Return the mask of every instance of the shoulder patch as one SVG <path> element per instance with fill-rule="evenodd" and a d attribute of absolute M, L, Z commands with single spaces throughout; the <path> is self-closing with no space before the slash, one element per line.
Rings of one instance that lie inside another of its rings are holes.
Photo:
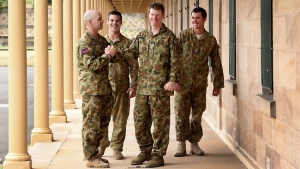
<path fill-rule="evenodd" d="M 82 54 L 84 54 L 88 53 L 88 48 L 83 48 L 81 51 Z"/>

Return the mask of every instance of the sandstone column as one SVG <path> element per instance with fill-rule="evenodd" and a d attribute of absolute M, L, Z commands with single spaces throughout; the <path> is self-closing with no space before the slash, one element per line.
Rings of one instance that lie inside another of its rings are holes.
<path fill-rule="evenodd" d="M 73 16 L 72 14 L 73 22 L 73 88 L 74 86 L 73 91 L 74 98 L 80 99 L 81 97 L 80 93 L 78 75 L 79 75 L 78 70 L 77 63 L 76 48 L 76 44 L 79 39 L 80 39 L 81 33 L 80 29 L 81 27 L 80 22 L 81 24 L 80 7 L 80 0 L 73 0 L 72 3 L 73 1 L 72 7 L 73 5 Z"/>
<path fill-rule="evenodd" d="M 95 0 L 91 0 L 90 4 L 91 2 L 91 9 L 94 10 L 95 10 L 94 1 Z"/>
<path fill-rule="evenodd" d="M 53 123 L 66 123 L 67 119 L 64 109 L 63 92 L 64 94 L 63 85 L 64 87 L 63 78 L 63 0 L 53 0 L 52 3 L 52 38 L 53 45 L 52 46 L 52 110 L 50 113 L 50 125 Z"/>
<path fill-rule="evenodd" d="M 91 8 L 91 0 L 86 0 L 86 11 L 90 10 Z"/>
<path fill-rule="evenodd" d="M 97 10 L 97 4 L 98 0 L 92 0 L 94 1 L 93 4 L 94 5 L 94 9 Z"/>
<path fill-rule="evenodd" d="M 86 11 L 86 0 L 81 0 L 80 8 L 81 6 L 80 11 L 80 16 L 81 20 L 80 18 L 81 31 L 81 35 L 84 34 L 85 30 L 86 30 L 85 25 L 83 21 L 83 16 Z"/>
<path fill-rule="evenodd" d="M 4 169 L 14 169 L 19 168 L 26 169 L 30 169 L 32 165 L 31 157 L 28 153 L 27 146 L 27 67 L 26 44 L 26 11 L 25 0 L 22 1 L 18 0 L 8 0 L 8 14 L 10 17 L 8 18 L 9 44 L 10 44 L 8 49 L 9 53 L 9 127 L 8 135 L 9 141 L 8 154 L 6 155 L 4 165 Z"/>
<path fill-rule="evenodd" d="M 48 68 L 49 70 L 48 55 L 48 0 L 40 0 L 34 2 L 34 36 L 34 69 L 34 99 L 35 97 L 34 104 L 34 128 L 31 135 L 31 146 L 38 142 L 50 142 L 53 140 L 53 136 L 52 131 L 49 127 L 49 73 Z"/>
<path fill-rule="evenodd" d="M 75 109 L 76 106 L 73 97 L 73 34 L 72 7 L 72 1 L 70 0 L 66 0 L 68 1 L 63 1 L 63 38 L 64 54 L 63 58 L 65 59 L 63 60 L 64 66 L 64 108 L 67 109 Z"/>

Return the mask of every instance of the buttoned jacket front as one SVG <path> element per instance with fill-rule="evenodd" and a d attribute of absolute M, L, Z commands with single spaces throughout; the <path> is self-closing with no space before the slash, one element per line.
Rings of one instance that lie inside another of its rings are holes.
<path fill-rule="evenodd" d="M 97 39 L 94 35 L 87 31 L 86 31 L 77 44 L 76 50 L 77 56 L 77 65 L 79 69 L 79 84 L 80 90 L 82 94 L 93 95 L 102 95 L 106 94 L 111 93 L 111 90 L 108 79 L 108 68 L 110 60 L 105 53 L 105 48 L 110 45 L 104 37 L 99 35 Z"/>
<path fill-rule="evenodd" d="M 219 46 L 216 41 L 215 37 L 206 31 L 202 35 L 198 40 L 194 32 L 192 27 L 187 29 L 180 32 L 178 38 L 182 46 L 182 74 L 181 79 L 182 77 L 181 83 L 184 88 L 197 87 L 195 88 L 202 87 L 207 87 L 208 83 L 207 77 L 209 72 L 208 57 L 210 56 L 211 60 L 211 64 L 213 71 L 215 75 L 213 83 L 214 88 L 224 88 L 224 79 L 223 70 L 220 57 L 219 50 Z"/>
<path fill-rule="evenodd" d="M 131 42 L 132 41 L 121 34 L 119 38 L 115 41 L 113 41 L 109 39 L 108 35 L 105 36 L 105 37 L 109 43 L 115 47 L 118 51 L 109 64 L 109 80 L 111 87 L 113 91 L 127 91 L 129 87 L 133 88 L 137 88 L 137 83 L 138 71 L 139 67 L 137 57 L 134 56 L 126 57 L 122 55 L 123 51 L 130 46 Z M 130 79 L 129 77 L 130 74 Z"/>
<path fill-rule="evenodd" d="M 139 70 L 138 77 L 137 94 L 146 95 L 172 96 L 175 93 L 164 89 L 165 84 L 166 84 L 170 81 L 179 82 L 180 72 L 180 58 L 181 48 L 177 38 L 175 34 L 163 24 L 158 34 L 153 35 L 151 27 L 145 30 L 140 32 L 136 37 L 128 50 L 130 53 L 139 57 Z"/>

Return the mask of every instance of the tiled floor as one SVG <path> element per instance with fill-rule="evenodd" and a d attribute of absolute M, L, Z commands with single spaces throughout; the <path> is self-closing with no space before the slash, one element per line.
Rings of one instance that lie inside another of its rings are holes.
<path fill-rule="evenodd" d="M 81 108 L 74 110 L 66 110 L 68 122 L 63 124 L 56 123 L 51 125 L 51 128 L 53 133 L 54 141 L 49 143 L 37 143 L 32 147 L 30 148 L 29 152 L 32 157 L 32 167 L 35 169 L 49 168 L 47 169 L 80 169 L 85 168 L 85 161 L 82 160 L 83 156 L 81 142 L 81 125 L 82 123 Z M 244 169 L 246 168 L 235 155 L 212 130 L 204 120 L 202 123 L 203 125 L 204 135 L 200 143 L 200 147 L 205 151 L 205 156 L 196 156 L 188 154 L 186 157 L 174 157 L 173 154 L 177 147 L 177 143 L 175 137 L 175 127 L 173 105 L 173 97 L 171 97 L 171 120 L 170 141 L 166 156 L 164 156 L 165 164 L 162 168 L 179 169 Z M 109 160 L 111 168 L 120 169 L 142 168 L 146 165 L 133 166 L 129 162 L 139 154 L 139 149 L 134 134 L 134 129 L 132 112 L 133 106 L 131 107 L 131 112 L 128 121 L 127 134 L 124 146 L 123 154 L 126 158 L 123 160 L 114 160 L 111 149 L 107 147 L 104 157 Z M 76 100 L 76 103 L 80 108 L 81 100 Z M 134 104 L 134 99 L 132 99 L 132 105 Z M 189 144 L 187 144 L 187 149 L 189 148 Z M 110 132 L 112 128 L 110 124 Z"/>

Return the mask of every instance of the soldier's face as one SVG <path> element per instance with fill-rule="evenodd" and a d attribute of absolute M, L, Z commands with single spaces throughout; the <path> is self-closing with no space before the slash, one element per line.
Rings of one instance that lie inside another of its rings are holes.
<path fill-rule="evenodd" d="M 151 24 L 151 26 L 161 26 L 162 24 L 162 20 L 164 19 L 164 15 L 161 10 L 156 10 L 152 8 L 149 10 L 149 20 Z"/>
<path fill-rule="evenodd" d="M 103 28 L 103 24 L 104 22 L 102 16 L 99 12 L 96 12 L 94 17 L 91 21 L 91 22 L 93 29 L 97 31 L 102 29 Z"/>
<path fill-rule="evenodd" d="M 122 23 L 120 16 L 116 15 L 110 15 L 108 19 L 108 22 L 107 23 L 109 27 L 109 30 L 112 32 L 120 32 L 120 30 Z"/>
<path fill-rule="evenodd" d="M 192 24 L 195 30 L 196 29 L 203 28 L 204 26 L 204 24 L 207 18 L 203 18 L 202 15 L 202 13 L 200 12 L 196 12 L 198 13 L 193 13 L 191 14 Z"/>

